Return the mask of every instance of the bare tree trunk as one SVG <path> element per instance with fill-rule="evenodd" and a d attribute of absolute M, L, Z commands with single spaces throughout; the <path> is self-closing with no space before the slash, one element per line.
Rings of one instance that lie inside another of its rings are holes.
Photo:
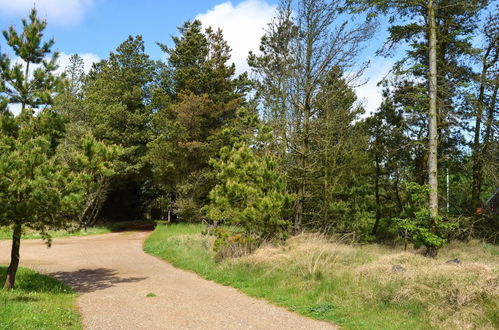
<path fill-rule="evenodd" d="M 499 82 L 496 82 L 494 89 L 488 108 L 488 113 L 487 120 L 485 126 L 485 132 L 483 142 L 483 148 L 482 153 L 487 155 L 490 145 L 491 141 L 492 127 L 494 124 L 494 118 L 495 114 L 498 110 L 497 109 L 497 99 L 499 87 Z"/>
<path fill-rule="evenodd" d="M 474 212 L 480 205 L 480 197 L 482 182 L 483 154 L 483 149 L 480 143 L 481 125 L 485 104 L 485 90 L 487 82 L 487 73 L 490 66 L 488 63 L 488 58 L 493 49 L 493 44 L 491 43 L 487 48 L 482 59 L 482 70 L 480 78 L 480 82 L 479 93 L 476 105 L 477 110 L 475 122 L 473 152 L 473 164 L 472 173 L 473 177 L 471 203 L 471 212 Z"/>
<path fill-rule="evenodd" d="M 430 219 L 429 227 L 431 232 L 435 233 L 435 222 L 439 212 L 438 207 L 438 122 L 437 99 L 438 95 L 437 82 L 437 45 L 435 9 L 434 0 L 429 0 L 428 5 L 429 40 L 429 127 L 429 143 L 428 166 L 429 186 L 430 184 L 429 203 Z M 435 257 L 437 253 L 437 249 L 427 245 L 426 256 Z"/>
<path fill-rule="evenodd" d="M 300 161 L 300 177 L 298 193 L 294 226 L 294 233 L 298 234 L 302 231 L 303 216 L 305 197 L 306 190 L 307 170 L 308 143 L 309 125 L 309 106 L 307 101 L 306 103 L 304 113 L 303 136 Z"/>
<path fill-rule="evenodd" d="M 22 231 L 22 227 L 20 223 L 15 223 L 13 227 L 12 245 L 11 252 L 11 261 L 9 266 L 7 270 L 7 275 L 5 283 L 4 288 L 8 289 L 12 289 L 15 284 L 15 280 L 20 258 L 20 246 Z"/>
<path fill-rule="evenodd" d="M 479 105 L 478 106 L 475 125 L 474 139 L 472 161 L 473 159 L 472 174 L 472 185 L 471 208 L 470 212 L 474 212 L 479 207 L 480 201 L 480 195 L 482 182 L 481 177 L 483 156 L 481 151 L 480 140 L 481 125 L 483 109 L 483 90 L 482 92 L 483 85 L 480 88 L 480 94 L 482 94 L 478 101 Z"/>
<path fill-rule="evenodd" d="M 381 216 L 380 207 L 381 209 L 380 201 L 379 186 L 380 168 L 380 164 L 378 154 L 376 154 L 375 157 L 376 168 L 375 177 L 375 188 L 376 210 L 376 216 L 375 223 L 372 230 L 372 235 L 376 235 L 377 234 Z"/>
<path fill-rule="evenodd" d="M 437 164 L 438 134 L 437 125 L 438 121 L 437 102 L 437 44 L 435 10 L 434 0 L 429 0 L 428 5 L 429 39 L 429 96 L 430 100 L 429 119 L 429 145 L 428 168 L 430 190 L 429 207 L 430 215 L 433 219 L 438 216 L 438 169 Z"/>

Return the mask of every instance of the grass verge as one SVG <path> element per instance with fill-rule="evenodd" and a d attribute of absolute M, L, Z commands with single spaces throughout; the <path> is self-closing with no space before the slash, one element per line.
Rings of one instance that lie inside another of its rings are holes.
<path fill-rule="evenodd" d="M 413 252 L 406 252 L 377 245 L 353 246 L 331 242 L 318 235 L 302 235 L 291 239 L 281 246 L 263 246 L 250 256 L 216 262 L 211 247 L 213 239 L 200 234 L 203 228 L 198 225 L 159 225 L 145 243 L 144 250 L 168 261 L 177 267 L 193 271 L 210 280 L 235 287 L 248 295 L 265 299 L 275 304 L 316 319 L 325 320 L 349 329 L 424 329 L 439 328 L 443 329 L 468 328 L 499 329 L 499 259 L 496 247 L 477 242 L 453 244 L 441 251 L 438 259 L 428 259 Z M 459 257 L 463 264 L 449 264 L 445 261 Z M 396 264 L 402 268 L 394 271 Z"/>
<path fill-rule="evenodd" d="M 113 232 L 120 231 L 125 228 L 141 225 L 154 224 L 154 221 L 144 220 L 138 221 L 132 221 L 116 222 L 112 222 L 97 226 L 88 228 L 86 230 L 82 229 L 72 230 L 74 231 L 60 230 L 55 230 L 49 231 L 52 238 L 69 237 L 85 236 L 99 234 L 104 234 Z M 25 228 L 23 231 L 23 239 L 41 239 L 42 237 L 38 232 Z M 0 240 L 11 239 L 12 237 L 12 231 L 10 227 L 0 227 Z"/>
<path fill-rule="evenodd" d="M 28 269 L 20 268 L 17 273 L 16 288 L 11 290 L 0 289 L 0 329 L 4 330 L 51 329 L 82 329 L 80 318 L 75 302 L 77 295 L 69 288 L 60 282 L 48 276 L 39 274 Z M 6 267 L 0 267 L 0 284 L 5 281 Z"/>

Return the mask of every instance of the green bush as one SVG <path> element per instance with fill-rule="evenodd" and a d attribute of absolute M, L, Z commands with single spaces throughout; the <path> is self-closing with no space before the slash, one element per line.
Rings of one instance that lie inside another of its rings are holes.
<path fill-rule="evenodd" d="M 428 199 L 430 187 L 427 185 L 420 185 L 411 181 L 405 186 L 410 196 L 408 205 L 405 208 L 401 218 L 394 218 L 397 230 L 403 235 L 405 240 L 413 244 L 417 248 L 425 246 L 427 256 L 435 256 L 438 250 L 444 246 L 447 242 L 448 233 L 457 227 L 453 222 L 444 220 L 441 216 L 431 218 L 428 206 Z"/>
<path fill-rule="evenodd" d="M 243 234 L 236 232 L 225 235 L 217 235 L 218 242 L 225 240 L 227 245 L 230 237 L 234 234 L 241 234 L 244 240 L 282 239 L 287 235 L 291 224 L 288 219 L 292 206 L 293 196 L 288 193 L 285 181 L 278 171 L 276 160 L 270 156 L 258 156 L 248 145 L 242 144 L 231 149 L 224 147 L 221 151 L 221 156 L 219 160 L 211 160 L 215 170 L 218 183 L 211 191 L 209 195 L 210 203 L 201 209 L 210 220 L 216 223 L 222 223 L 239 229 Z"/>
<path fill-rule="evenodd" d="M 201 215 L 199 211 L 200 207 L 194 198 L 189 196 L 179 196 L 177 200 L 176 200 L 174 204 L 176 209 L 176 213 L 181 221 L 193 223 L 200 222 L 201 218 Z"/>

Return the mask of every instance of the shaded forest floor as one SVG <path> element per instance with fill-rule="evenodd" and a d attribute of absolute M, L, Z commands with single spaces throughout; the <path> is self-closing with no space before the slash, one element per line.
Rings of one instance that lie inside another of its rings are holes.
<path fill-rule="evenodd" d="M 472 328 L 499 329 L 499 247 L 476 241 L 465 243 L 452 243 L 441 251 L 436 259 L 425 258 L 414 251 L 375 245 L 352 246 L 331 241 L 320 235 L 306 234 L 292 238 L 280 246 L 263 246 L 250 255 L 217 262 L 212 248 L 213 238 L 201 234 L 203 226 L 179 224 L 175 225 L 160 225 L 147 240 L 144 247 L 145 251 L 171 262 L 174 266 L 193 271 L 210 280 L 235 287 L 249 295 L 266 299 L 276 304 L 310 317 L 331 322 L 346 328 L 364 329 L 381 328 L 385 329 Z M 446 263 L 457 257 L 462 263 Z"/>

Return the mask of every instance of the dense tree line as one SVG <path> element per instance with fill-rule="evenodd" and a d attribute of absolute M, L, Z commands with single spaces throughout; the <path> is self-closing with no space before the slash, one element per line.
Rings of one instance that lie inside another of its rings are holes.
<path fill-rule="evenodd" d="M 356 241 L 403 241 L 425 246 L 431 256 L 450 239 L 467 239 L 476 236 L 497 240 L 498 216 L 483 203 L 499 186 L 498 175 L 497 94 L 499 83 L 499 40 L 498 9 L 488 1 L 410 0 L 281 0 L 273 20 L 267 26 L 259 48 L 247 56 L 251 72 L 236 76 L 230 57 L 231 50 L 221 33 L 194 20 L 183 23 L 171 46 L 158 42 L 167 60 L 154 62 L 146 53 L 142 36 L 131 36 L 85 74 L 82 59 L 76 54 L 62 76 L 55 74 L 57 54 L 49 58 L 54 41 L 42 42 L 44 24 L 33 11 L 20 34 L 12 27 L 3 33 L 8 45 L 23 64 L 2 53 L 0 60 L 0 202 L 0 225 L 13 225 L 15 243 L 24 225 L 43 231 L 50 227 L 67 226 L 69 219 L 82 226 L 93 225 L 98 219 L 117 220 L 137 219 L 152 215 L 181 221 L 231 225 L 229 230 L 216 231 L 222 245 L 237 241 L 257 243 L 264 239 L 280 239 L 309 229 L 348 237 Z M 381 21 L 388 18 L 388 37 L 377 53 L 388 57 L 394 48 L 401 45 L 406 51 L 382 82 L 384 99 L 377 112 L 368 117 L 355 92 L 367 63 L 362 63 L 360 55 Z M 12 104 L 21 104 L 21 115 L 13 116 L 9 109 Z"/>

